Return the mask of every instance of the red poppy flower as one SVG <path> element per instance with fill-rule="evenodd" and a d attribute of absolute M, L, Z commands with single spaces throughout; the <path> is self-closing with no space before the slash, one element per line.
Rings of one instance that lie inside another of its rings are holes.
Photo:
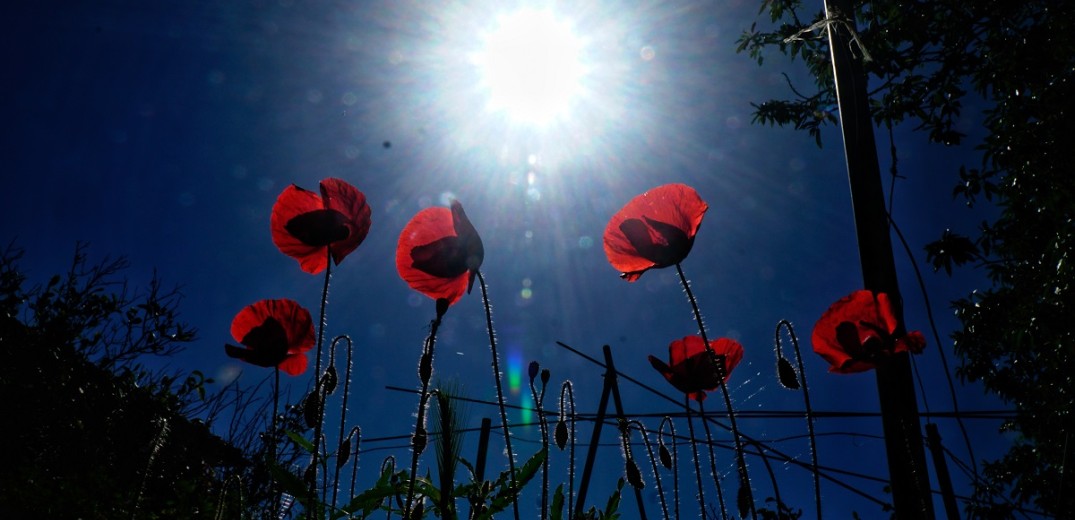
<path fill-rule="evenodd" d="M 401 233 L 397 247 L 396 262 L 398 272 L 410 287 L 434 299 L 446 299 L 449 305 L 459 300 L 465 292 L 469 293 L 484 256 L 484 251 L 481 239 L 458 201 L 452 201 L 451 208 L 437 207 L 423 209 L 410 220 Z"/>
<path fill-rule="evenodd" d="M 315 340 L 312 318 L 309 312 L 291 299 L 260 300 L 242 309 L 233 320 L 230 330 L 233 336 L 243 347 L 225 344 L 226 355 L 263 367 L 277 367 L 290 375 L 298 375 L 305 371 L 308 363 L 305 353 L 313 347 Z"/>
<path fill-rule="evenodd" d="M 682 184 L 667 184 L 652 189 L 634 198 L 610 219 L 604 234 L 604 248 L 609 261 L 613 267 L 622 272 L 621 277 L 630 282 L 637 280 L 644 272 L 652 268 L 666 267 L 680 263 L 691 250 L 695 237 L 708 206 L 693 188 Z"/>
<path fill-rule="evenodd" d="M 335 264 L 339 264 L 343 259 L 358 247 L 367 235 L 371 224 L 371 210 L 363 193 L 341 179 L 329 178 L 320 182 L 320 195 L 294 185 L 289 186 L 279 195 L 272 209 L 271 224 L 273 243 L 285 254 L 298 260 L 303 271 L 315 275 L 327 267 L 326 245 Z"/>
<path fill-rule="evenodd" d="M 720 370 L 714 358 L 707 353 L 703 339 L 696 335 L 673 341 L 669 346 L 669 365 L 652 355 L 648 356 L 649 362 L 658 371 L 676 388 L 699 402 L 705 399 L 707 391 L 711 391 L 720 386 Z M 726 338 L 721 338 L 708 342 L 715 356 L 724 356 L 724 381 L 727 381 L 731 373 L 743 358 L 743 347 L 736 341 Z"/>
<path fill-rule="evenodd" d="M 899 337 L 893 335 L 897 327 L 897 320 L 887 293 L 876 293 L 866 290 L 858 290 L 834 303 L 817 322 L 812 333 L 813 350 L 830 363 L 830 372 L 855 373 L 875 368 L 883 359 L 895 353 L 903 352 L 920 353 L 925 345 L 925 339 L 921 332 L 915 331 Z"/>

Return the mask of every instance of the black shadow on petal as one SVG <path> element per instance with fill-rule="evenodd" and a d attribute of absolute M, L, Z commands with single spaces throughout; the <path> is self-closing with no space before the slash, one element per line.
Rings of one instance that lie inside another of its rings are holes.
<path fill-rule="evenodd" d="M 458 237 L 448 236 L 427 244 L 413 247 L 410 253 L 413 267 L 430 275 L 441 278 L 453 278 L 462 274 L 468 270 L 466 253 L 462 249 Z"/>
<path fill-rule="evenodd" d="M 282 362 L 287 356 L 288 344 L 285 329 L 275 318 L 268 317 L 265 322 L 251 329 L 242 339 L 241 343 L 250 348 L 241 359 L 258 366 L 267 367 L 275 366 Z"/>
<path fill-rule="evenodd" d="M 338 211 L 327 209 L 322 209 L 303 213 L 291 219 L 286 223 L 285 228 L 290 234 L 305 244 L 317 247 L 324 246 L 347 238 L 350 232 L 346 224 L 346 217 Z"/>

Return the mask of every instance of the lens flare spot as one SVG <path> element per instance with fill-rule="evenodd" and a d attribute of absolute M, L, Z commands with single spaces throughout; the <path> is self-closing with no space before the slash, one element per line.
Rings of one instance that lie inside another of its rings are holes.
<path fill-rule="evenodd" d="M 522 387 L 522 378 L 523 371 L 521 355 L 517 352 L 509 352 L 507 356 L 507 380 L 510 393 L 514 395 L 519 395 Z"/>

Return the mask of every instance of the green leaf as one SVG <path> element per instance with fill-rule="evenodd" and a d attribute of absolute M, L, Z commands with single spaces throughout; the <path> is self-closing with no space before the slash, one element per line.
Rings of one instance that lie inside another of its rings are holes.
<path fill-rule="evenodd" d="M 555 490 L 550 510 L 550 520 L 562 520 L 564 502 L 565 498 L 563 490 L 563 484 L 561 483 Z"/>
<path fill-rule="evenodd" d="M 335 512 L 331 518 L 339 518 L 358 513 L 362 516 L 367 516 L 380 507 L 385 499 L 406 491 L 406 472 L 402 471 L 395 474 L 399 478 L 393 479 L 393 472 L 387 468 L 372 487 L 356 496 L 346 505 Z"/>
<path fill-rule="evenodd" d="M 309 453 L 313 453 L 315 449 L 313 443 L 305 439 L 302 435 L 296 432 L 288 430 L 290 431 L 285 431 L 285 434 L 302 449 Z"/>

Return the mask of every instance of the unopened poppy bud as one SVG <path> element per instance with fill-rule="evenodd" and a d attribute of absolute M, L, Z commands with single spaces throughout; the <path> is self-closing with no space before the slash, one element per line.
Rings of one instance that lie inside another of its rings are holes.
<path fill-rule="evenodd" d="M 531 361 L 528 366 L 529 374 L 529 378 L 532 384 L 539 372 L 540 368 L 540 364 L 536 361 Z"/>
<path fill-rule="evenodd" d="M 667 469 L 672 469 L 672 458 L 670 453 L 668 449 L 665 444 L 661 442 L 658 447 L 659 458 L 662 465 L 664 467 Z"/>
<path fill-rule="evenodd" d="M 798 380 L 797 374 L 790 362 L 782 356 L 777 358 L 777 365 L 778 379 L 781 385 L 787 389 L 796 390 L 800 388 L 800 384 Z"/>
<path fill-rule="evenodd" d="M 547 369 L 543 369 L 540 375 L 541 381 L 543 385 L 547 385 L 551 377 L 551 372 Z"/>
<path fill-rule="evenodd" d="M 351 449 L 351 442 L 349 437 L 340 443 L 337 453 L 336 468 L 339 469 L 345 464 L 350 455 Z"/>
<path fill-rule="evenodd" d="M 634 460 L 631 459 L 627 461 L 626 468 L 626 474 L 628 482 L 636 489 L 641 489 L 645 487 L 640 470 Z"/>
<path fill-rule="evenodd" d="M 750 491 L 749 483 L 741 480 L 737 496 L 737 506 L 739 511 L 740 517 L 745 518 L 749 515 L 752 498 Z"/>
<path fill-rule="evenodd" d="M 557 446 L 561 451 L 564 450 L 568 439 L 568 429 L 565 421 L 561 420 L 557 424 L 554 432 L 555 442 Z"/>
<path fill-rule="evenodd" d="M 338 384 L 338 375 L 334 365 L 329 365 L 324 374 L 321 382 L 323 391 L 325 395 L 332 395 Z"/>

